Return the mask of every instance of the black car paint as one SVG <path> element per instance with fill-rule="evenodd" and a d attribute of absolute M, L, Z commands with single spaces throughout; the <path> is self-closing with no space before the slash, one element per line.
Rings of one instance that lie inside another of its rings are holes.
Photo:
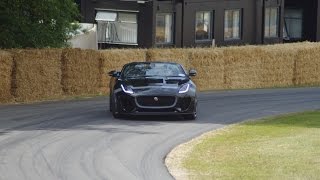
<path fill-rule="evenodd" d="M 112 114 L 125 115 L 174 115 L 172 114 L 181 115 L 191 115 L 196 113 L 197 100 L 196 95 L 196 85 L 192 81 L 189 75 L 185 74 L 185 76 L 181 77 L 165 77 L 161 76 L 149 77 L 144 77 L 126 78 L 121 76 L 121 72 L 112 71 L 108 74 L 112 77 L 110 81 L 110 106 L 112 111 L 118 111 Z M 138 97 L 149 97 L 163 99 L 161 98 L 175 97 L 175 102 L 170 106 L 143 106 L 138 103 L 137 100 Z M 189 86 L 189 91 L 185 93 L 179 93 L 179 89 L 188 82 Z M 134 93 L 130 94 L 123 91 L 121 85 L 132 89 Z M 123 103 L 129 103 L 134 108 L 127 109 Z M 192 71 L 191 75 L 194 76 L 197 72 Z M 188 105 L 184 102 L 189 102 L 189 105 Z M 113 102 L 116 105 L 112 105 Z M 127 66 L 125 65 L 123 69 Z"/>

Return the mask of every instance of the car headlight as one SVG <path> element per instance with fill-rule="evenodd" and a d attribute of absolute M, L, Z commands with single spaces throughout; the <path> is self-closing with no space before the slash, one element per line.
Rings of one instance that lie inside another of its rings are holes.
<path fill-rule="evenodd" d="M 188 82 L 187 84 L 185 84 L 180 88 L 179 92 L 180 94 L 185 93 L 189 91 L 190 85 Z"/>
<path fill-rule="evenodd" d="M 132 89 L 131 88 L 126 86 L 126 87 L 121 84 L 121 87 L 124 92 L 128 94 L 133 94 L 134 93 Z"/>

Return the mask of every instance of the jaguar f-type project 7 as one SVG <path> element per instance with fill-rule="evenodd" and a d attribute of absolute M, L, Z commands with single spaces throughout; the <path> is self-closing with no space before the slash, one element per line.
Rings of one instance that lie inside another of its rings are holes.
<path fill-rule="evenodd" d="M 124 65 L 121 72 L 117 71 L 110 71 L 109 74 L 112 77 L 110 81 L 110 110 L 116 119 L 125 115 L 180 115 L 187 119 L 194 120 L 197 116 L 197 105 L 196 86 L 189 77 L 197 75 L 195 70 L 190 70 L 187 74 L 183 67 L 180 64 L 167 62 L 135 62 Z"/>

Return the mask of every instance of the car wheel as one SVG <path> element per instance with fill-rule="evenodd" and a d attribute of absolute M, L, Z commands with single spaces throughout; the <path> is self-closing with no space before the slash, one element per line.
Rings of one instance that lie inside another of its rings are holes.
<path fill-rule="evenodd" d="M 109 111 L 112 112 L 112 99 L 111 94 L 110 92 L 109 99 Z"/>
<path fill-rule="evenodd" d="M 183 115 L 184 119 L 191 120 L 195 120 L 197 117 L 197 103 L 195 106 L 195 109 L 193 113 L 184 115 L 184 117 Z"/>
<path fill-rule="evenodd" d="M 121 118 L 121 114 L 119 114 L 118 106 L 117 105 L 115 96 L 112 96 L 111 108 L 112 110 L 111 111 L 114 118 Z"/>
<path fill-rule="evenodd" d="M 185 118 L 183 119 L 190 120 L 195 120 L 197 116 L 196 117 L 196 113 L 191 113 L 193 114 L 189 114 L 182 116 Z"/>
<path fill-rule="evenodd" d="M 119 113 L 117 113 L 114 111 L 112 111 L 112 114 L 115 119 L 117 119 L 121 117 Z"/>

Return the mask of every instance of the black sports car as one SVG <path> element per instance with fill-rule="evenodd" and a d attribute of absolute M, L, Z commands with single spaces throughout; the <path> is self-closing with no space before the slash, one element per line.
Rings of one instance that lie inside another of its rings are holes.
<path fill-rule="evenodd" d="M 109 74 L 112 77 L 110 81 L 110 110 L 115 118 L 125 115 L 181 115 L 186 119 L 195 119 L 197 115 L 197 105 L 196 88 L 195 84 L 191 81 L 190 76 L 196 76 L 196 70 L 190 70 L 188 74 L 180 64 L 164 62 L 135 62 L 124 65 L 124 66 L 121 72 L 115 71 L 110 71 Z"/>

